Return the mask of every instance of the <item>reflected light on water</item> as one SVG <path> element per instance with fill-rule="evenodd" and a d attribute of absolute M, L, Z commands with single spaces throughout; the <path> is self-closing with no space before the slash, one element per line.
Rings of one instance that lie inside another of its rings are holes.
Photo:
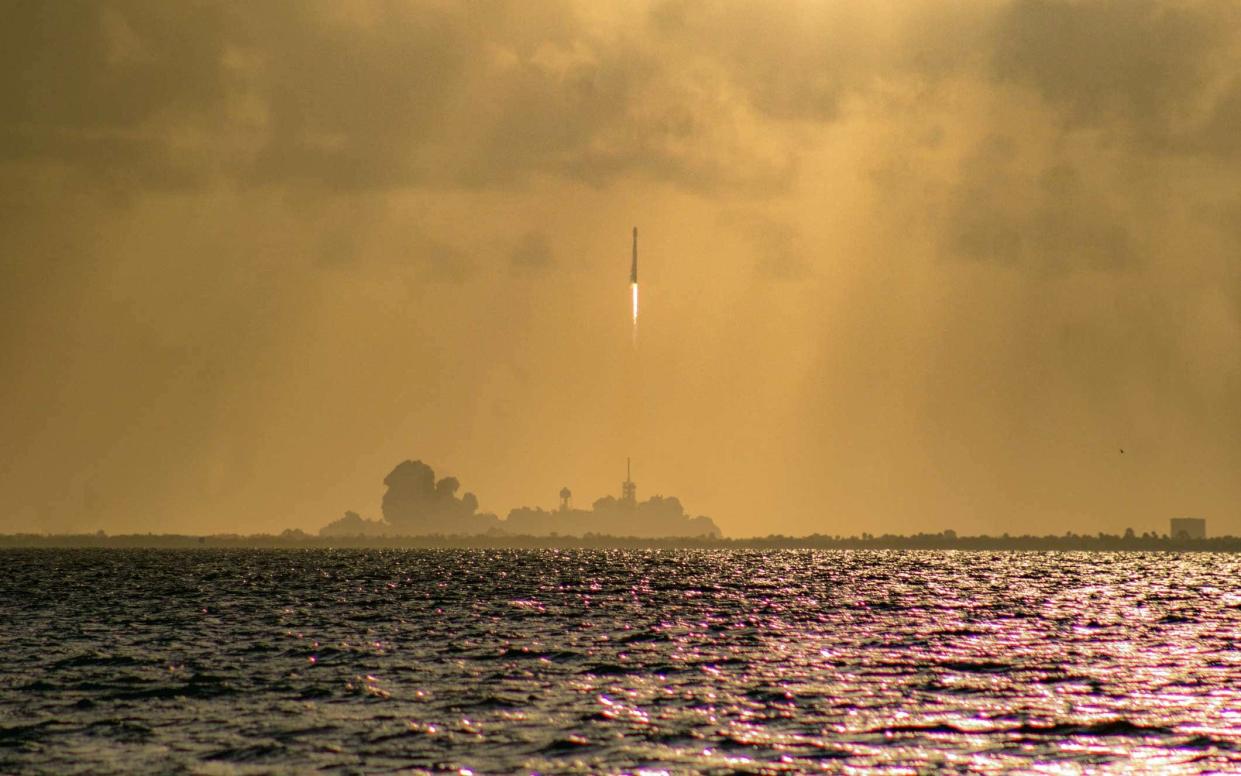
<path fill-rule="evenodd" d="M 899 552 L 539 552 L 534 551 L 166 552 L 7 552 L 0 597 L 1 644 L 10 669 L 0 678 L 0 772 L 88 763 L 94 773 L 174 769 L 209 760 L 249 767 L 603 772 L 1010 771 L 1052 773 L 1241 770 L 1241 600 L 1235 584 L 1241 564 L 1230 555 Z"/>

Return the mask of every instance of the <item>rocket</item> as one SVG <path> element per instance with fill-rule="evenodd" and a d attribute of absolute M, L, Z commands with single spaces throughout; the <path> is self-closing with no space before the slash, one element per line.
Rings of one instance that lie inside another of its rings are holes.
<path fill-rule="evenodd" d="M 638 231 L 635 225 L 633 229 L 633 236 L 632 259 L 630 281 L 631 284 L 638 284 L 637 237 Z"/>

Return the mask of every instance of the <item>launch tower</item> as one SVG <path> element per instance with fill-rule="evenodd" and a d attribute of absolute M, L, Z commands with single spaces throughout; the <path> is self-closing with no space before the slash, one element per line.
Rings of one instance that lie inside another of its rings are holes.
<path fill-rule="evenodd" d="M 636 484 L 632 481 L 631 474 L 631 461 L 627 457 L 627 477 L 621 486 L 621 499 L 622 503 L 632 506 L 636 506 Z"/>

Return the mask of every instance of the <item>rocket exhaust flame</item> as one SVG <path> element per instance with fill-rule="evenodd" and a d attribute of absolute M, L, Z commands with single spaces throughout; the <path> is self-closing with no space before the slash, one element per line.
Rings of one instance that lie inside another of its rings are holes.
<path fill-rule="evenodd" d="M 636 345 L 638 326 L 638 320 L 639 298 L 638 283 L 631 283 L 632 295 L 632 324 L 634 345 Z"/>
<path fill-rule="evenodd" d="M 630 280 L 632 297 L 632 329 L 633 343 L 635 347 L 637 343 L 639 299 L 638 282 L 637 245 L 637 227 L 633 228 L 633 248 Z"/>

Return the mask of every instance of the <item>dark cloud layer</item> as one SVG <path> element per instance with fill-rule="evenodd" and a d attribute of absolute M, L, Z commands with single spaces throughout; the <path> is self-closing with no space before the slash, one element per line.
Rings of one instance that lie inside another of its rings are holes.
<path fill-rule="evenodd" d="M 1067 128 L 1102 127 L 1136 141 L 1174 150 L 1234 153 L 1241 79 L 1232 77 L 1237 57 L 1236 10 L 1222 3 L 1020 0 L 1000 6 L 986 25 L 984 11 L 919 7 L 885 17 L 854 6 L 791 5 L 781 13 L 738 2 L 686 3 L 677 0 L 632 11 L 644 23 L 630 33 L 607 37 L 583 22 L 580 9 L 568 4 L 493 4 L 485 14 L 435 3 L 266 3 L 255 6 L 207 3 L 11 3 L 0 50 L 0 92 L 6 100 L 4 157 L 55 159 L 75 168 L 180 186 L 215 174 L 249 184 L 312 183 L 332 190 L 422 184 L 495 185 L 539 171 L 600 183 L 636 171 L 694 186 L 786 175 L 788 160 L 746 151 L 734 128 L 740 105 L 774 119 L 836 122 L 849 99 L 865 99 L 904 79 L 913 84 L 971 74 L 980 57 L 960 55 L 964 45 L 992 52 L 981 77 L 1028 87 L 1058 109 Z M 696 153 L 700 143 L 712 143 L 712 153 Z"/>
<path fill-rule="evenodd" d="M 695 94 L 645 48 L 625 38 L 601 39 L 582 29 L 572 7 L 554 3 L 532 8 L 510 3 L 492 4 L 485 13 L 430 2 L 354 4 L 300 3 L 155 5 L 137 2 L 47 4 L 16 3 L 4 30 L 0 91 L 10 109 L 1 127 L 8 159 L 49 159 L 110 178 L 133 178 L 141 185 L 183 185 L 221 176 L 242 185 L 297 185 L 340 191 L 420 185 L 504 186 L 539 171 L 600 183 L 633 171 L 696 186 L 780 173 L 763 170 L 739 147 L 733 159 L 695 153 L 694 146 L 709 136 L 713 95 Z"/>
<path fill-rule="evenodd" d="M 196 180 L 202 169 L 179 151 L 166 132 L 191 124 L 200 131 L 220 131 L 227 86 L 221 65 L 225 48 L 225 19 L 221 8 L 208 4 L 92 3 L 71 1 L 63 3 L 17 2 L 6 4 L 6 22 L 0 35 L 0 93 L 7 108 L 0 123 L 2 159 L 53 159 L 73 168 L 133 181 L 133 185 L 184 185 Z"/>
<path fill-rule="evenodd" d="M 1241 148 L 1230 120 L 1236 118 L 1241 81 L 1235 75 L 1239 55 L 1237 29 L 1241 13 L 1234 4 L 1218 2 L 1171 3 L 1154 0 L 1075 2 L 1064 0 L 1022 0 L 1009 5 L 997 24 L 994 67 L 999 78 L 1029 86 L 1058 109 L 1069 128 L 1098 128 L 1116 134 L 1119 141 L 1141 143 L 1166 152 L 1232 154 Z"/>

